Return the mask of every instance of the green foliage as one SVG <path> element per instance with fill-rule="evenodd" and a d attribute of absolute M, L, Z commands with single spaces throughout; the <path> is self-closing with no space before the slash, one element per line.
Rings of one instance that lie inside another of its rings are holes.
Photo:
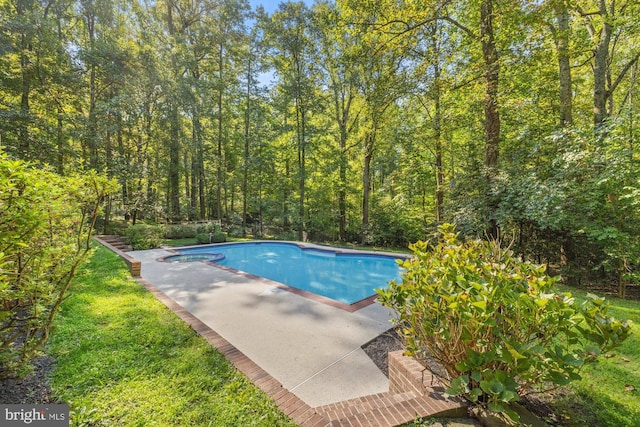
<path fill-rule="evenodd" d="M 211 238 L 211 243 L 222 243 L 226 242 L 226 235 L 224 232 L 220 231 L 215 231 L 217 232 L 212 233 Z"/>
<path fill-rule="evenodd" d="M 421 241 L 411 246 L 415 256 L 401 264 L 405 270 L 402 283 L 392 282 L 387 290 L 379 290 L 381 303 L 397 312 L 408 352 L 425 364 L 433 357 L 451 379 L 447 393 L 453 395 L 464 395 L 473 402 L 486 405 L 492 411 L 508 413 L 508 403 L 517 400 L 519 395 L 544 384 L 565 385 L 580 378 L 581 368 L 600 354 L 617 346 L 628 336 L 630 325 L 607 316 L 608 304 L 602 299 L 590 294 L 583 304 L 578 304 L 570 293 L 556 293 L 552 290 L 557 280 L 545 275 L 545 267 L 521 261 L 508 249 L 501 248 L 499 242 L 475 240 L 460 242 L 452 225 L 446 224 L 440 227 L 439 241 L 431 246 Z"/>
<path fill-rule="evenodd" d="M 571 393 L 553 393 L 551 400 L 555 413 L 569 416 L 567 424 L 576 425 L 611 426 L 632 426 L 640 425 L 640 395 L 637 391 L 637 386 L 640 382 L 640 302 L 636 300 L 625 300 L 617 298 L 608 298 L 609 306 L 608 312 L 615 317 L 632 320 L 630 336 L 613 351 L 605 353 L 596 363 L 586 366 L 581 375 L 583 379 L 570 385 Z M 579 302 L 589 299 L 589 292 L 577 290 L 574 295 Z M 636 390 L 629 389 L 628 385 L 633 385 Z"/>
<path fill-rule="evenodd" d="M 210 233 L 219 232 L 221 231 L 221 227 L 217 224 L 216 224 L 212 222 L 210 223 L 209 223 L 197 225 L 196 229 L 196 233 L 200 234 L 201 233 Z"/>
<path fill-rule="evenodd" d="M 125 234 L 128 240 L 128 242 L 134 250 L 142 250 L 156 248 L 160 246 L 162 239 L 163 231 L 162 227 L 158 226 L 150 225 L 140 223 L 131 226 L 126 229 Z"/>
<path fill-rule="evenodd" d="M 166 225 L 164 233 L 164 238 L 169 239 L 177 239 L 192 238 L 196 237 L 197 231 L 196 227 L 191 225 L 177 224 L 179 225 Z"/>
<path fill-rule="evenodd" d="M 197 243 L 202 244 L 207 244 L 212 243 L 210 234 L 206 233 L 200 233 L 195 236 L 195 238 Z"/>
<path fill-rule="evenodd" d="M 425 236 L 426 232 L 426 228 L 423 221 L 416 215 L 412 212 L 406 200 L 400 198 L 392 199 L 382 197 L 373 204 L 371 211 L 372 217 L 374 218 L 367 233 L 367 241 L 366 243 L 379 246 L 399 247 L 406 248 L 409 243 L 419 240 Z"/>
<path fill-rule="evenodd" d="M 226 242 L 227 238 L 226 233 L 218 230 L 210 233 L 200 233 L 196 235 L 196 239 L 197 243 L 201 244 L 218 243 L 222 243 Z"/>
<path fill-rule="evenodd" d="M 636 264 L 640 256 L 640 242 L 637 231 L 640 226 L 640 210 L 633 192 L 634 185 L 638 182 L 638 170 L 624 143 L 614 136 L 598 142 L 593 134 L 582 134 L 573 130 L 556 134 L 549 138 L 554 145 L 547 158 L 534 169 L 528 166 L 512 172 L 510 178 L 503 183 L 499 220 L 507 230 L 514 226 L 521 230 L 525 227 L 531 229 L 536 236 L 529 234 L 518 239 L 519 250 L 523 253 L 532 253 L 532 248 L 554 264 L 561 264 L 563 276 L 572 284 L 579 283 L 582 277 L 594 278 L 599 270 L 608 274 L 602 279 L 611 278 L 621 284 L 634 279 L 631 274 L 638 268 Z M 541 236 L 545 241 L 546 249 L 538 243 Z M 559 258 L 560 253 L 564 253 L 564 259 Z"/>
<path fill-rule="evenodd" d="M 28 371 L 30 360 L 47 340 L 53 319 L 66 295 L 67 289 L 79 266 L 88 257 L 91 232 L 99 213 L 99 208 L 103 198 L 115 189 L 115 183 L 94 173 L 67 177 L 62 177 L 48 171 L 35 169 L 23 162 L 10 160 L 4 153 L 0 153 L 0 379 L 20 376 Z"/>

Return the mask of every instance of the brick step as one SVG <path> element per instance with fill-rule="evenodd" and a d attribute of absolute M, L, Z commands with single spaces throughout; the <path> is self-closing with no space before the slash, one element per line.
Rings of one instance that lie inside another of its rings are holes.
<path fill-rule="evenodd" d="M 450 416 L 461 416 L 457 409 L 450 412 L 450 406 L 431 396 L 418 396 L 413 392 L 397 394 L 388 392 L 315 408 L 316 412 L 329 420 L 331 426 L 359 426 L 382 427 L 395 427 L 425 416 L 437 414 L 445 417 Z"/>
<path fill-rule="evenodd" d="M 418 418 L 434 416 L 445 417 L 466 416 L 466 404 L 462 399 L 444 398 L 444 389 L 430 372 L 412 358 L 403 355 L 403 350 L 389 353 L 389 392 L 372 395 L 315 408 L 316 412 L 329 420 L 328 426 L 361 426 L 392 427 L 404 424 Z"/>
<path fill-rule="evenodd" d="M 388 407 L 409 399 L 415 398 L 416 396 L 415 392 L 410 392 L 398 394 L 394 394 L 389 392 L 384 392 L 376 394 L 353 399 L 323 406 L 316 408 L 317 412 L 323 412 L 329 414 L 334 412 L 337 413 L 343 412 L 351 414 L 366 412 L 374 409 L 378 409 Z"/>
<path fill-rule="evenodd" d="M 132 247 L 127 243 L 126 238 L 116 235 L 101 235 L 100 239 L 114 247 L 124 252 L 132 251 Z"/>

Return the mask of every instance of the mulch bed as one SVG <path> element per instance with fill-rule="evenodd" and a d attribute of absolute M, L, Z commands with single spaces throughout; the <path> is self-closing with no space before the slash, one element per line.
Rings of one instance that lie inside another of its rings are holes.
<path fill-rule="evenodd" d="M 20 380 L 0 380 L 0 403 L 7 404 L 41 404 L 54 403 L 49 385 L 49 375 L 53 368 L 53 358 L 49 356 L 42 356 L 34 360 L 33 365 L 33 372 Z"/>
<path fill-rule="evenodd" d="M 403 348 L 398 335 L 394 328 L 375 338 L 369 342 L 362 346 L 362 348 L 369 357 L 384 374 L 388 377 L 388 353 L 390 352 L 399 350 Z"/>

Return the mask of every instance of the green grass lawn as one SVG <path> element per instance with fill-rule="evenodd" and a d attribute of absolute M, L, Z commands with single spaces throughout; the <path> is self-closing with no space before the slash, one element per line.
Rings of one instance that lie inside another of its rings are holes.
<path fill-rule="evenodd" d="M 255 387 L 222 356 L 175 315 L 130 277 L 124 263 L 113 253 L 99 246 L 96 253 L 74 281 L 70 295 L 58 316 L 48 349 L 57 364 L 50 381 L 54 396 L 71 406 L 73 425 L 132 425 L 185 426 L 294 425 L 261 390 Z"/>

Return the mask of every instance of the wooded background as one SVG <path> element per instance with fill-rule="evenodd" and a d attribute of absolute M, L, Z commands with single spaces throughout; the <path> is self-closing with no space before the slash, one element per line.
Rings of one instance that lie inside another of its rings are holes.
<path fill-rule="evenodd" d="M 432 235 L 438 223 L 453 222 L 464 236 L 500 237 L 525 258 L 557 267 L 571 284 L 595 279 L 621 286 L 637 280 L 640 226 L 638 153 L 640 25 L 640 2 L 633 0 L 362 0 L 316 1 L 311 8 L 300 2 L 283 2 L 271 16 L 241 0 L 0 0 L 0 145 L 10 156 L 49 166 L 63 176 L 79 170 L 97 170 L 119 180 L 122 194 L 108 200 L 102 227 L 107 232 L 113 219 L 166 222 L 217 220 L 232 234 L 326 241 L 348 241 L 397 247 Z"/>

